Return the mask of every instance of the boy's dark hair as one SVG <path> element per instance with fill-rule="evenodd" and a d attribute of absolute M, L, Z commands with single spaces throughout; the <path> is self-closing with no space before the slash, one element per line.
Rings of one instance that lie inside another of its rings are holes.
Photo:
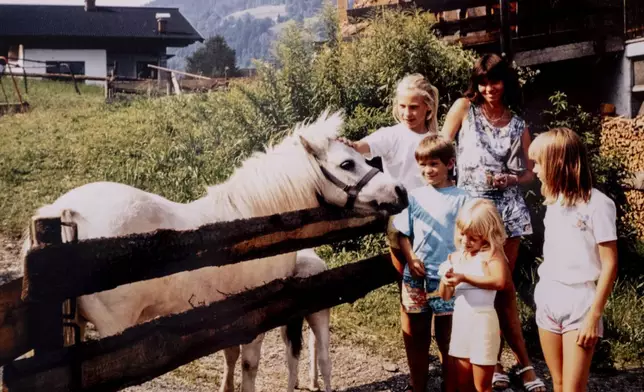
<path fill-rule="evenodd" d="M 522 102 L 521 89 L 518 78 L 515 72 L 509 65 L 506 60 L 495 54 L 485 54 L 478 59 L 473 67 L 468 88 L 464 95 L 467 98 L 475 105 L 481 105 L 484 99 L 478 89 L 478 86 L 486 81 L 502 81 L 504 85 L 503 101 L 506 106 L 515 111 L 520 111 Z"/>
<path fill-rule="evenodd" d="M 421 140 L 415 152 L 415 157 L 416 161 L 420 161 L 430 159 L 439 159 L 443 164 L 448 165 L 452 159 L 455 159 L 456 155 L 454 144 L 437 134 L 431 134 Z"/>

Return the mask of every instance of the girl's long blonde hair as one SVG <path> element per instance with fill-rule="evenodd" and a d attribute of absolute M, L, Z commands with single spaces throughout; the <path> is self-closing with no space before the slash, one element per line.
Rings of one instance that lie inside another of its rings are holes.
<path fill-rule="evenodd" d="M 535 161 L 540 166 L 542 183 L 541 190 L 547 204 L 551 204 L 560 199 L 563 206 L 573 206 L 581 202 L 587 203 L 590 199 L 593 185 L 592 176 L 589 164 L 587 151 L 585 146 L 578 134 L 567 128 L 555 128 L 537 136 L 530 146 L 529 151 L 529 158 Z"/>
<path fill-rule="evenodd" d="M 491 201 L 484 199 L 477 198 L 467 201 L 459 211 L 456 219 L 455 244 L 460 247 L 461 241 L 461 233 L 480 238 L 487 243 L 484 250 L 488 250 L 493 254 L 497 252 L 503 253 L 503 247 L 507 237 L 504 225 L 496 207 Z"/>
<path fill-rule="evenodd" d="M 438 124 L 437 120 L 438 110 L 439 94 L 438 89 L 429 82 L 423 75 L 417 73 L 408 75 L 398 82 L 393 103 L 393 115 L 397 122 L 402 122 L 398 110 L 398 95 L 406 91 L 410 91 L 423 97 L 425 103 L 429 109 L 425 124 L 429 132 L 438 132 Z"/>

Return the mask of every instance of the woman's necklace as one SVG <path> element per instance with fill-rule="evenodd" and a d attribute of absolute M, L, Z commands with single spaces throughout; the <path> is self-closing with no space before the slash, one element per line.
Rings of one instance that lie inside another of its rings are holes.
<path fill-rule="evenodd" d="M 494 126 L 499 123 L 505 122 L 507 119 L 507 115 L 508 111 L 505 107 L 498 117 L 494 118 L 489 112 L 486 106 L 482 104 L 482 110 L 484 115 L 488 121 L 489 122 Z"/>

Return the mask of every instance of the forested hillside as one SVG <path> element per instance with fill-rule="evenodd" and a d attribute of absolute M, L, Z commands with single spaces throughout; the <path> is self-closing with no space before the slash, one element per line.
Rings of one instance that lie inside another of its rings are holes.
<path fill-rule="evenodd" d="M 269 54 L 271 44 L 276 38 L 282 24 L 290 20 L 303 21 L 314 16 L 321 8 L 325 0 L 154 0 L 147 6 L 158 7 L 178 7 L 182 13 L 205 38 L 217 35 L 222 35 L 230 46 L 236 51 L 237 65 L 242 68 L 251 66 L 252 58 L 266 59 Z M 172 51 L 177 56 L 170 60 L 170 67 L 185 68 L 185 58 L 194 52 L 199 44 Z"/>

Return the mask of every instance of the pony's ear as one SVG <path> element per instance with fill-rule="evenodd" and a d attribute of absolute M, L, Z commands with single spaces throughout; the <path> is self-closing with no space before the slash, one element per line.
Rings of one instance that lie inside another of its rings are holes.
<path fill-rule="evenodd" d="M 299 138 L 302 145 L 307 152 L 311 155 L 317 158 L 320 156 L 321 152 L 321 148 L 308 140 L 303 136 L 299 134 Z"/>

